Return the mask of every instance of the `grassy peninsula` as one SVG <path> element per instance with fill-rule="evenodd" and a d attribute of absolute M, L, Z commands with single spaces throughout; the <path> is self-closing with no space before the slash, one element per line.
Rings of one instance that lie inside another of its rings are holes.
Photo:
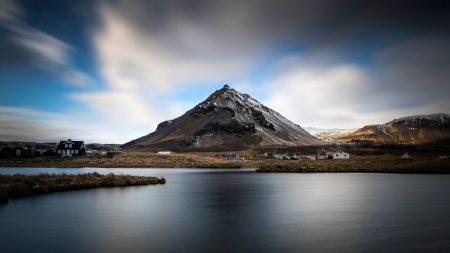
<path fill-rule="evenodd" d="M 127 175 L 117 175 L 113 173 L 104 175 L 96 172 L 92 173 L 76 174 L 53 174 L 43 173 L 36 175 L 25 175 L 21 174 L 9 175 L 4 175 L 0 174 L 0 203 L 7 203 L 9 198 L 15 198 L 28 196 L 32 195 L 50 193 L 62 191 L 103 187 L 131 186 L 138 185 L 163 184 L 166 182 L 165 178 Z"/>

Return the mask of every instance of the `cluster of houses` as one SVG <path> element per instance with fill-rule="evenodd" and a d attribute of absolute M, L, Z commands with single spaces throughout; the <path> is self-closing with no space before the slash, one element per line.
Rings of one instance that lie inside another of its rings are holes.
<path fill-rule="evenodd" d="M 305 158 L 307 159 L 314 160 L 337 159 L 349 159 L 350 157 L 349 153 L 338 151 L 340 152 L 327 152 L 324 154 L 318 154 L 309 155 Z M 267 153 L 260 155 L 267 158 L 279 159 L 284 160 L 299 160 L 300 158 L 297 154 L 291 155 L 290 155 L 286 153 L 283 154 Z"/>
<path fill-rule="evenodd" d="M 349 159 L 350 157 L 349 153 L 348 153 L 340 151 L 338 152 L 326 152 L 326 154 L 324 155 L 309 155 L 307 158 L 311 160 L 316 160 L 333 159 Z"/>
<path fill-rule="evenodd" d="M 14 148 L 8 147 L 3 147 L 0 151 L 1 157 L 29 158 L 45 156 L 59 156 L 64 157 L 81 156 L 86 155 L 86 149 L 83 141 L 72 141 L 70 138 L 66 141 L 60 141 L 56 148 L 57 149 L 53 149 L 41 150 L 25 147 L 18 147 Z"/>

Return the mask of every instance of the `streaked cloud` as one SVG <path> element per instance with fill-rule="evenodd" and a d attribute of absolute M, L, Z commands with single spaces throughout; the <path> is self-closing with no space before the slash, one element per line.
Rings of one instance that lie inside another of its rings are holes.
<path fill-rule="evenodd" d="M 8 0 L 1 0 L 0 4 L 5 7 L 0 13 L 0 25 L 7 29 L 11 32 L 11 37 L 10 41 L 27 49 L 27 53 L 33 52 L 36 56 L 29 59 L 34 59 L 36 66 L 59 75 L 68 84 L 82 87 L 92 85 L 93 81 L 90 77 L 77 69 L 73 64 L 70 54 L 75 51 L 73 47 L 66 43 L 28 24 L 23 20 L 25 13 L 21 7 L 15 2 Z"/>
<path fill-rule="evenodd" d="M 439 0 L 421 1 L 355 1 L 351 0 L 285 1 L 214 1 L 200 0 L 190 1 L 100 0 L 93 4 L 82 1 L 75 4 L 81 12 L 87 44 L 81 47 L 68 38 L 52 36 L 52 32 L 26 22 L 31 10 L 23 9 L 16 1 L 0 0 L 0 25 L 10 33 L 2 43 L 7 49 L 1 57 L 8 62 L 28 61 L 48 72 L 59 76 L 63 82 L 79 88 L 66 94 L 67 100 L 75 105 L 63 113 L 45 115 L 45 109 L 33 110 L 16 107 L 0 112 L 1 121 L 8 122 L 10 131 L 22 124 L 37 124 L 36 130 L 52 129 L 56 132 L 77 132 L 59 125 L 58 118 L 64 118 L 67 125 L 77 125 L 81 135 L 117 142 L 125 142 L 153 131 L 159 122 L 179 116 L 197 103 L 189 96 L 197 91 L 207 94 L 227 83 L 239 91 L 248 93 L 298 124 L 326 128 L 356 128 L 367 124 L 380 123 L 396 118 L 414 114 L 449 113 L 450 104 L 446 94 L 450 93 L 450 60 L 447 3 Z M 78 55 L 86 47 L 92 52 L 92 65 L 79 66 Z M 99 84 L 92 87 L 93 79 L 81 69 L 99 78 Z M 55 24 L 55 29 L 62 29 Z"/>

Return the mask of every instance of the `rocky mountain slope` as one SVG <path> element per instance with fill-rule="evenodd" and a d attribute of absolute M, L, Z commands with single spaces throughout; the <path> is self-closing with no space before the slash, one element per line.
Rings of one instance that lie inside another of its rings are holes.
<path fill-rule="evenodd" d="M 178 118 L 162 122 L 158 125 L 156 131 L 137 139 L 124 144 L 122 148 L 143 150 L 162 149 L 178 150 L 182 149 L 215 150 L 234 150 L 254 147 L 282 145 L 290 146 L 307 145 L 323 145 L 324 143 L 308 133 L 298 125 L 293 123 L 275 111 L 263 105 L 248 95 L 239 92 L 226 85 L 221 89 L 216 91 L 205 100 Z"/>
<path fill-rule="evenodd" d="M 365 142 L 377 144 L 450 144 L 450 114 L 432 114 L 430 115 L 423 115 L 411 116 L 398 119 L 379 125 L 369 125 L 359 129 L 353 133 L 337 136 L 333 138 L 340 142 Z"/>

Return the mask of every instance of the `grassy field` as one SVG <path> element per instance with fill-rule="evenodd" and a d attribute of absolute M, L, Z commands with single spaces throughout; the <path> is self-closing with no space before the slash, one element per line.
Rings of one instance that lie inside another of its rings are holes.
<path fill-rule="evenodd" d="M 97 167 L 120 168 L 134 167 L 155 168 L 239 168 L 243 166 L 243 163 L 239 161 L 233 161 L 213 158 L 210 154 L 186 154 L 164 155 L 159 155 L 149 152 L 121 152 L 110 156 L 98 155 L 75 157 L 67 157 L 63 158 L 59 157 L 44 157 L 25 159 L 13 159 L 15 158 L 0 159 L 0 167 Z"/>
<path fill-rule="evenodd" d="M 396 155 L 377 155 L 363 156 L 351 155 L 351 159 L 339 160 L 308 160 L 304 159 L 296 160 L 290 160 L 266 159 L 262 157 L 251 157 L 248 152 L 245 161 L 236 161 L 214 158 L 212 153 L 198 153 L 166 155 L 158 155 L 154 153 L 146 152 L 120 152 L 113 155 L 105 156 L 90 156 L 66 158 L 54 157 L 44 157 L 29 159 L 20 159 L 6 158 L 0 159 L 0 167 L 93 167 L 126 168 L 140 167 L 145 168 L 257 168 L 259 172 L 383 172 L 406 173 L 450 173 L 450 159 L 439 159 L 436 157 L 427 156 L 421 157 L 413 157 L 410 159 L 402 159 Z"/>
<path fill-rule="evenodd" d="M 354 156 L 349 159 L 336 160 L 300 161 L 276 161 L 262 164 L 257 170 L 257 172 L 326 172 L 359 172 L 382 173 L 443 173 L 445 174 L 450 173 L 450 159 L 441 159 L 430 157 L 423 157 L 406 159 L 402 159 L 397 156 L 385 155 L 379 156 Z"/>
<path fill-rule="evenodd" d="M 52 174 L 44 173 L 36 175 L 25 175 L 21 174 L 9 175 L 4 175 L 0 174 L 0 203 L 7 203 L 9 198 L 23 197 L 32 195 L 49 193 L 61 191 L 84 189 L 103 187 L 114 187 L 140 185 L 161 184 L 165 184 L 166 180 L 163 178 L 126 175 L 117 175 L 112 173 L 105 175 L 94 172 L 95 173 L 77 174 Z"/>

